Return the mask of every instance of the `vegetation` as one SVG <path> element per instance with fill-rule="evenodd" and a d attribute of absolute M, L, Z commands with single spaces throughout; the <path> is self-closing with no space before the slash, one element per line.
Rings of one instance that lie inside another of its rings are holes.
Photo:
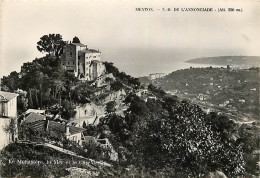
<path fill-rule="evenodd" d="M 75 36 L 73 39 L 72 43 L 80 43 L 80 42 L 79 38 Z"/>
<path fill-rule="evenodd" d="M 54 55 L 58 57 L 62 52 L 63 48 L 65 44 L 66 43 L 62 40 L 62 36 L 59 34 L 48 34 L 50 35 L 45 35 L 40 38 L 40 41 L 37 42 L 37 49 L 41 52 L 46 52 L 50 55 Z"/>
<path fill-rule="evenodd" d="M 68 104 L 68 102 L 74 103 L 78 101 L 74 86 L 77 85 L 78 81 L 73 75 L 65 71 L 62 67 L 60 63 L 60 59 L 55 57 L 50 56 L 46 56 L 35 60 L 31 62 L 24 63 L 19 74 L 17 72 L 13 72 L 8 76 L 4 76 L 1 81 L 1 84 L 6 91 L 15 92 L 18 88 L 27 92 L 27 99 L 23 97 L 18 97 L 18 112 L 20 113 L 24 112 L 28 108 L 47 108 L 57 104 L 61 107 L 61 111 L 64 112 L 64 118 L 69 118 L 69 115 L 65 113 L 71 113 L 70 110 L 73 110 L 73 104 Z"/>
<path fill-rule="evenodd" d="M 232 176 L 256 174 L 256 162 L 257 156 L 252 156 L 252 151 L 258 148 L 256 140 L 241 141 L 246 135 L 237 129 L 239 128 L 246 132 L 247 130 L 241 128 L 231 120 L 224 116 L 218 115 L 214 113 L 207 114 L 202 111 L 199 106 L 191 104 L 187 102 L 178 100 L 174 97 L 165 96 L 156 100 L 149 100 L 145 102 L 136 95 L 131 94 L 126 98 L 126 102 L 130 104 L 129 108 L 125 113 L 125 117 L 114 114 L 104 117 L 97 128 L 98 132 L 108 133 L 104 136 L 108 138 L 119 151 L 121 147 L 127 149 L 119 153 L 119 159 L 122 165 L 125 164 L 124 159 L 128 160 L 127 165 L 135 165 L 136 169 L 141 169 L 150 174 L 150 170 L 154 170 L 156 174 L 167 170 L 171 170 L 170 176 L 194 176 L 205 175 L 211 171 L 221 170 L 228 176 Z M 247 134 L 248 138 L 253 139 L 252 135 Z M 248 167 L 254 164 L 254 169 Z M 250 150 L 244 150 L 250 148 Z"/>
<path fill-rule="evenodd" d="M 8 145 L 3 152 L 2 157 L 2 161 L 3 165 L 1 171 L 1 177 L 15 177 L 18 175 L 21 177 L 53 177 L 51 176 L 57 177 L 61 177 L 69 175 L 69 171 L 66 170 L 66 168 L 75 167 L 84 168 L 88 170 L 102 170 L 102 167 L 87 160 L 80 158 L 75 157 L 49 148 L 42 145 L 38 145 L 21 143 L 14 143 Z"/>
<path fill-rule="evenodd" d="M 116 101 L 115 103 L 115 101 L 111 101 L 106 104 L 106 109 L 107 113 L 110 113 L 108 114 L 113 113 L 115 112 Z"/>
<path fill-rule="evenodd" d="M 114 77 L 116 77 L 121 83 L 135 87 L 139 87 L 140 86 L 140 82 L 139 82 L 138 78 L 131 77 L 131 76 L 126 74 L 123 72 L 119 72 L 119 70 L 115 67 L 114 67 L 113 63 L 107 62 L 105 62 L 106 70 L 108 73 L 112 73 Z"/>

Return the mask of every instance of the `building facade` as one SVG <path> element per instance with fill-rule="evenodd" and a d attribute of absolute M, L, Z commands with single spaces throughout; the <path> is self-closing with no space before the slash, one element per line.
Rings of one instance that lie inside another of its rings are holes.
<path fill-rule="evenodd" d="M 0 92 L 0 117 L 13 117 L 11 118 L 17 117 L 17 100 L 18 94 L 14 93 L 7 92 L 1 91 Z"/>
<path fill-rule="evenodd" d="M 14 124 L 17 124 L 16 120 L 17 114 L 17 98 L 18 94 L 8 92 L 0 91 L 0 150 L 1 150 L 6 146 L 17 138 L 17 133 L 10 133 L 10 132 L 6 130 L 10 125 L 12 121 L 13 118 L 14 120 Z"/>
<path fill-rule="evenodd" d="M 73 43 L 69 44 L 66 44 L 63 53 L 61 57 L 62 59 L 62 63 L 65 69 L 70 72 L 74 73 L 75 77 L 77 77 L 82 80 L 94 80 L 98 77 L 104 74 L 105 74 L 105 66 L 101 60 L 101 52 L 97 50 L 93 49 L 88 49 L 86 45 L 79 43 Z"/>
<path fill-rule="evenodd" d="M 152 73 L 154 74 L 149 74 L 149 79 L 151 80 L 160 79 L 158 78 L 163 78 L 165 75 L 165 73 Z"/>

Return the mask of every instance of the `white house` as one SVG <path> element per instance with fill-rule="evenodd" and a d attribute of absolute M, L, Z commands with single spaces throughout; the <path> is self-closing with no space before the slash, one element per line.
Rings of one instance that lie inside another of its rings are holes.
<path fill-rule="evenodd" d="M 1 91 L 0 92 L 0 117 L 17 117 L 17 98 L 18 94 L 14 93 L 7 92 Z"/>
<path fill-rule="evenodd" d="M 12 133 L 6 131 L 6 128 L 8 128 L 12 120 L 12 118 L 16 118 L 17 114 L 17 98 L 18 94 L 8 92 L 0 91 L 0 150 L 1 150 L 7 145 L 14 140 L 16 135 L 12 135 Z"/>

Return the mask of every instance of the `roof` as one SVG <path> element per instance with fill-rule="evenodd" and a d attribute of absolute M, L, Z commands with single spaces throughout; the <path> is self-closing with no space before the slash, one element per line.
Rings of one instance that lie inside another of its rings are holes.
<path fill-rule="evenodd" d="M 46 120 L 39 120 L 34 122 L 28 123 L 28 126 L 26 127 L 29 127 L 34 130 L 43 131 L 47 130 L 46 129 L 46 124 L 47 124 Z"/>
<path fill-rule="evenodd" d="M 32 112 L 25 118 L 24 122 L 27 123 L 31 123 L 36 121 L 45 120 L 46 118 L 46 117 L 40 114 L 39 114 Z"/>
<path fill-rule="evenodd" d="M 85 47 L 88 46 L 81 43 L 71 43 L 71 44 L 82 47 Z"/>
<path fill-rule="evenodd" d="M 29 109 L 24 113 L 27 114 L 31 113 L 34 112 L 32 113 L 44 114 L 46 110 L 41 110 L 33 109 Z"/>
<path fill-rule="evenodd" d="M 85 50 L 81 50 L 81 52 L 86 53 L 102 53 L 100 51 L 93 49 L 87 49 Z"/>
<path fill-rule="evenodd" d="M 4 99 L 5 100 L 9 101 L 10 100 L 18 96 L 19 96 L 19 94 L 13 93 L 8 92 L 0 91 L 0 97 L 1 95 Z"/>
<path fill-rule="evenodd" d="M 56 132 L 58 134 L 65 133 L 65 129 L 66 125 L 58 122 L 50 121 L 49 122 L 48 129 L 53 132 Z M 69 131 L 71 135 L 78 134 L 76 133 L 80 133 L 85 130 L 87 130 L 82 128 L 71 126 L 69 126 Z"/>

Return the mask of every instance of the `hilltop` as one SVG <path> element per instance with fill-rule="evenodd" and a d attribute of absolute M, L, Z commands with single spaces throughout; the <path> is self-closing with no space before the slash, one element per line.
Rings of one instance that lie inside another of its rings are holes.
<path fill-rule="evenodd" d="M 221 56 L 217 57 L 205 57 L 193 59 L 185 61 L 187 63 L 203 64 L 218 65 L 224 66 L 231 65 L 229 66 L 247 67 L 256 67 L 260 66 L 260 56 Z"/>

